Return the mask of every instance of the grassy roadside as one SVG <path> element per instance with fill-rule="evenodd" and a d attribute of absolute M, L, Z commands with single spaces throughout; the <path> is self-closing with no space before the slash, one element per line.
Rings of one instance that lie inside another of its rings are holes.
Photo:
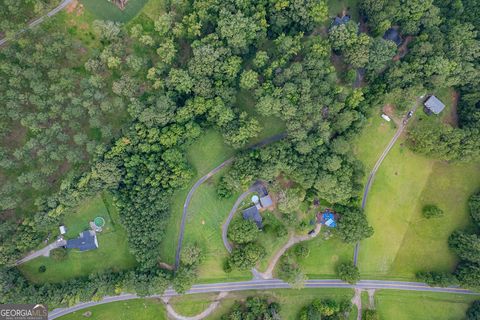
<path fill-rule="evenodd" d="M 414 292 L 383 290 L 376 292 L 375 297 L 376 308 L 381 319 L 410 320 L 424 319 L 447 320 L 451 320 L 464 319 L 466 311 L 472 301 L 478 299 L 478 296 L 471 296 L 441 293 Z"/>
<path fill-rule="evenodd" d="M 212 320 L 218 320 L 231 308 L 235 301 L 242 300 L 250 296 L 261 296 L 273 301 L 277 301 L 281 306 L 280 315 L 281 319 L 296 319 L 301 309 L 315 299 L 332 299 L 337 301 L 346 300 L 350 300 L 353 296 L 353 290 L 347 289 L 301 289 L 297 290 L 289 289 L 280 289 L 265 291 L 255 291 L 235 292 L 229 293 L 229 295 L 222 300 L 219 306 L 207 319 Z M 175 310 L 191 313 L 202 310 L 210 304 L 217 295 L 207 295 L 187 295 L 175 298 L 170 301 Z"/>
<path fill-rule="evenodd" d="M 168 319 L 166 313 L 165 307 L 161 301 L 154 299 L 136 299 L 132 300 L 115 302 L 97 306 L 85 309 L 60 317 L 61 320 L 78 320 L 87 318 L 83 315 L 91 311 L 91 315 L 87 319 L 98 320 L 128 320 L 132 319 L 139 320 L 164 320 Z"/>

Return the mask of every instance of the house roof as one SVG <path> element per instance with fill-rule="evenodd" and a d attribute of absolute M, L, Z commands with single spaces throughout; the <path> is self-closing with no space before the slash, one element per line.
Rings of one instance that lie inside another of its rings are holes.
<path fill-rule="evenodd" d="M 397 28 L 390 28 L 384 33 L 383 38 L 383 39 L 392 41 L 398 46 L 402 43 L 402 39 L 399 32 Z"/>
<path fill-rule="evenodd" d="M 262 222 L 263 220 L 256 206 L 252 206 L 252 207 L 246 209 L 242 211 L 242 215 L 245 220 L 250 220 L 254 221 L 257 225 L 257 226 L 260 230 L 263 226 Z"/>
<path fill-rule="evenodd" d="M 346 23 L 350 21 L 351 17 L 348 15 L 344 15 L 346 16 L 340 17 L 336 16 L 332 22 L 332 26 L 338 26 Z"/>
<path fill-rule="evenodd" d="M 67 240 L 66 247 L 67 248 L 73 248 L 78 249 L 81 251 L 85 251 L 94 249 L 98 248 L 98 244 L 95 232 L 90 230 L 87 230 L 80 233 L 78 238 L 72 239 Z"/>
<path fill-rule="evenodd" d="M 435 114 L 439 114 L 445 107 L 445 105 L 437 98 L 433 95 L 432 95 L 424 102 L 425 107 Z"/>
<path fill-rule="evenodd" d="M 273 202 L 269 194 L 266 195 L 260 198 L 260 202 L 263 208 L 264 207 L 269 207 L 273 205 Z"/>
<path fill-rule="evenodd" d="M 324 212 L 318 215 L 317 214 L 317 219 L 319 218 L 320 221 L 319 222 L 329 227 L 334 228 L 337 226 L 336 222 L 336 218 L 335 213 L 332 212 L 328 209 L 327 208 Z"/>

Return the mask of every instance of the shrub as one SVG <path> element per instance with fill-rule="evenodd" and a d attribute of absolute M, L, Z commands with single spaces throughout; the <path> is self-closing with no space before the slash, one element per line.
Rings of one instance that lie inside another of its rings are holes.
<path fill-rule="evenodd" d="M 466 319 L 469 320 L 476 320 L 480 319 L 480 300 L 475 300 L 469 308 L 466 313 Z"/>
<path fill-rule="evenodd" d="M 307 245 L 303 244 L 300 244 L 296 246 L 294 250 L 295 255 L 299 258 L 305 258 L 309 256 L 310 250 Z"/>
<path fill-rule="evenodd" d="M 288 233 L 288 231 L 284 224 L 280 224 L 275 227 L 275 235 L 278 237 L 283 237 L 287 235 Z"/>
<path fill-rule="evenodd" d="M 228 238 L 232 241 L 238 244 L 242 244 L 255 241 L 257 239 L 259 232 L 257 225 L 252 220 L 236 219 L 230 226 L 228 232 Z"/>
<path fill-rule="evenodd" d="M 58 248 L 56 249 L 55 249 L 50 252 L 50 256 L 53 260 L 58 261 L 62 261 L 66 259 L 67 257 L 67 250 L 63 248 Z"/>
<path fill-rule="evenodd" d="M 360 278 L 360 274 L 358 268 L 352 263 L 354 262 L 347 262 L 349 263 L 344 263 L 338 266 L 337 273 L 340 279 L 351 284 L 355 284 Z"/>
<path fill-rule="evenodd" d="M 432 286 L 446 287 L 448 286 L 457 284 L 458 282 L 455 276 L 452 274 L 444 272 L 436 272 L 430 271 L 432 272 L 419 272 L 416 274 L 416 278 L 420 281 L 424 282 L 429 285 Z"/>
<path fill-rule="evenodd" d="M 46 266 L 45 265 L 41 265 L 38 269 L 38 270 L 40 273 L 44 273 L 46 270 Z"/>
<path fill-rule="evenodd" d="M 444 215 L 444 211 L 436 206 L 437 205 L 425 205 L 422 210 L 423 216 L 428 219 L 432 218 L 436 218 L 441 217 Z"/>
<path fill-rule="evenodd" d="M 376 310 L 368 309 L 364 311 L 364 319 L 367 320 L 378 320 L 380 319 L 378 314 Z"/>

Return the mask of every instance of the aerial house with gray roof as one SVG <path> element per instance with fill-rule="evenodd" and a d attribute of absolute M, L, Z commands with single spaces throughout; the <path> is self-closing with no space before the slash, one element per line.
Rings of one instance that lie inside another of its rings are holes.
<path fill-rule="evenodd" d="M 438 114 L 443 111 L 443 110 L 445 107 L 445 105 L 437 98 L 433 95 L 432 95 L 425 101 L 424 105 L 425 107 L 425 111 L 429 114 L 433 113 L 434 114 Z"/>

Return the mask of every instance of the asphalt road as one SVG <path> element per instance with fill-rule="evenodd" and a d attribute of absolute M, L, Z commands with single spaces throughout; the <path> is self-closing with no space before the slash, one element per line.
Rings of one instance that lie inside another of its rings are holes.
<path fill-rule="evenodd" d="M 15 37 L 21 34 L 30 28 L 32 28 L 42 23 L 46 18 L 51 17 L 56 14 L 68 5 L 72 0 L 63 0 L 57 7 L 53 9 L 45 15 L 34 20 L 28 24 L 28 27 L 19 31 L 15 34 Z M 0 39 L 0 46 L 1 46 L 10 40 L 10 38 L 6 37 L 2 39 Z"/>
<path fill-rule="evenodd" d="M 403 132 L 407 125 L 409 120 L 409 116 L 405 116 L 399 126 L 395 134 L 386 147 L 378 159 L 369 175 L 363 194 L 361 208 L 365 209 L 366 204 L 369 192 L 375 176 L 380 166 Z M 358 262 L 358 255 L 360 248 L 360 242 L 357 242 L 355 246 L 354 253 L 353 261 L 356 266 Z M 414 106 L 411 110 L 414 113 L 423 100 L 423 96 L 422 98 L 418 98 Z"/>
<path fill-rule="evenodd" d="M 305 288 L 330 288 L 375 289 L 386 289 L 416 291 L 422 291 L 471 295 L 480 295 L 480 293 L 473 292 L 468 290 L 454 287 L 441 288 L 437 287 L 430 287 L 426 284 L 415 282 L 390 281 L 376 280 L 364 280 L 360 281 L 355 285 L 351 285 L 338 280 L 307 280 L 305 284 Z M 287 283 L 277 279 L 269 280 L 255 280 L 239 282 L 232 282 L 194 285 L 186 294 L 238 291 L 255 290 L 288 289 L 292 288 Z M 102 301 L 81 303 L 71 307 L 52 310 L 49 315 L 48 319 L 55 319 L 64 315 L 98 305 L 112 302 L 129 300 L 139 298 L 137 295 L 126 293 L 116 296 L 105 297 Z M 168 288 L 163 295 L 157 295 L 149 296 L 153 298 L 169 297 L 179 295 L 174 291 Z"/>
<path fill-rule="evenodd" d="M 188 211 L 189 206 L 193 195 L 200 185 L 217 173 L 226 166 L 230 164 L 234 161 L 233 157 L 225 161 L 205 175 L 198 180 L 190 190 L 184 203 L 181 223 L 179 235 L 177 243 L 176 253 L 175 258 L 175 269 L 178 269 L 180 262 L 180 256 L 183 243 L 184 234 Z M 249 147 L 249 149 L 255 150 L 265 146 L 271 143 L 281 140 L 286 137 L 286 133 L 282 133 L 269 137 Z M 245 193 L 241 195 L 246 197 Z M 228 228 L 229 221 L 227 225 Z M 238 208 L 239 202 L 237 206 Z M 223 237 L 223 230 L 222 235 Z M 225 239 L 224 242 L 225 245 Z"/>

